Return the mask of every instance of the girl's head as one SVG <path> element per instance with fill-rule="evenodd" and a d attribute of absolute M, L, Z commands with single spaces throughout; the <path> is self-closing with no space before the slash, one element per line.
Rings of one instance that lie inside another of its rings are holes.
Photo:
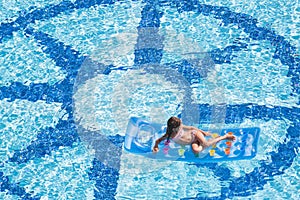
<path fill-rule="evenodd" d="M 177 132 L 179 127 L 181 124 L 181 120 L 179 118 L 175 117 L 171 117 L 171 119 L 170 117 L 167 123 L 167 128 L 166 132 L 168 137 L 168 142 L 170 138 L 172 133 L 175 132 Z"/>

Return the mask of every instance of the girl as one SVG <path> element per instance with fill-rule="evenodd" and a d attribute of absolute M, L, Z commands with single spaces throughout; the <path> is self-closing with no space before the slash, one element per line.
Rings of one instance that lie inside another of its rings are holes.
<path fill-rule="evenodd" d="M 180 119 L 176 117 L 172 117 L 168 120 L 167 125 L 167 127 L 166 134 L 161 137 L 162 138 L 157 139 L 153 148 L 153 152 L 157 152 L 159 151 L 158 144 L 164 140 L 167 139 L 168 142 L 170 138 L 176 143 L 182 145 L 186 145 L 191 144 L 192 150 L 197 154 L 202 151 L 206 148 L 215 144 L 222 140 L 235 140 L 235 136 L 229 134 L 208 140 L 206 140 L 204 136 L 210 136 L 211 134 L 191 126 L 186 126 L 182 124 Z"/>

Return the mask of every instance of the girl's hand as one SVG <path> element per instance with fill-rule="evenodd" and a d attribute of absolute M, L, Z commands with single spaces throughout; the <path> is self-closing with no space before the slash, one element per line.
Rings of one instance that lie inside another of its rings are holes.
<path fill-rule="evenodd" d="M 225 137 L 225 138 L 229 140 L 233 141 L 237 138 L 233 135 L 231 134 L 226 134 Z"/>
<path fill-rule="evenodd" d="M 153 147 L 153 153 L 157 153 L 159 150 L 159 148 L 157 147 Z"/>

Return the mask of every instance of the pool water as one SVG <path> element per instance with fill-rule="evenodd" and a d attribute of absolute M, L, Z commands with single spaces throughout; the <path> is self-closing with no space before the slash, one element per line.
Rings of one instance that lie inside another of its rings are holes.
<path fill-rule="evenodd" d="M 297 2 L 289 0 L 283 2 L 271 1 L 245 1 L 147 0 L 135 1 L 91 0 L 63 1 L 59 0 L 41 1 L 7 1 L 0 3 L 0 105 L 0 199 L 299 199 L 300 179 L 299 135 L 300 131 L 300 81 L 300 7 Z M 259 127 L 261 131 L 257 156 L 250 160 L 199 164 L 154 160 L 131 154 L 122 149 L 127 124 L 130 117 L 139 117 L 159 123 L 165 123 L 172 115 L 180 116 L 184 123 L 206 129 Z"/>

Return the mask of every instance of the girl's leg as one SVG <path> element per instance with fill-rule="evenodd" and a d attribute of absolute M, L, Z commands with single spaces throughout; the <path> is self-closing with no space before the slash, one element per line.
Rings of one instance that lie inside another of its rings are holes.
<path fill-rule="evenodd" d="M 199 142 L 194 142 L 194 144 L 193 142 L 191 146 L 194 153 L 197 154 L 204 150 L 204 147 L 202 145 L 201 146 Z"/>
<path fill-rule="evenodd" d="M 232 135 L 229 135 L 229 134 L 215 138 L 209 139 L 211 140 L 206 140 L 203 134 L 199 131 L 197 131 L 196 133 L 195 131 L 195 136 L 198 141 L 200 142 L 200 146 L 202 146 L 202 148 L 206 148 L 215 144 L 222 140 L 229 139 L 229 140 L 233 140 L 236 138 Z"/>

